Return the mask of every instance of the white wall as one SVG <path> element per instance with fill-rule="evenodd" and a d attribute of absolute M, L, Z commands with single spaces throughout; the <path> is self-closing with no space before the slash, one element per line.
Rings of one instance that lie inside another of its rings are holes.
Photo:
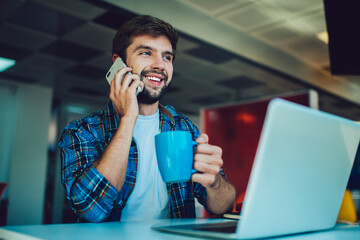
<path fill-rule="evenodd" d="M 1 143 L 5 143 L 0 145 L 0 152 L 6 152 L 1 154 L 0 165 L 5 167 L 1 171 L 2 178 L 9 183 L 8 188 L 8 197 L 9 201 L 7 225 L 41 224 L 43 219 L 43 208 L 46 180 L 48 141 L 48 134 L 53 90 L 50 88 L 31 85 L 20 84 L 12 85 L 0 84 L 0 102 L 1 118 L 0 123 L 4 123 L 1 127 L 1 135 L 5 132 L 5 136 L 0 139 Z M 3 175 L 7 168 L 8 172 Z"/>

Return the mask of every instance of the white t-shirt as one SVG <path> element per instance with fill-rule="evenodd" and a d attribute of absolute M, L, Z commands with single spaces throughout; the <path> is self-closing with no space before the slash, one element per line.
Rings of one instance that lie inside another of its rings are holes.
<path fill-rule="evenodd" d="M 166 185 L 162 179 L 159 171 L 156 157 L 154 136 L 159 133 L 159 110 L 156 114 L 148 116 L 139 115 L 135 126 L 133 135 L 138 149 L 138 165 L 135 186 L 123 210 L 122 209 L 121 221 L 140 220 L 147 220 L 165 218 L 170 218 L 169 201 Z"/>

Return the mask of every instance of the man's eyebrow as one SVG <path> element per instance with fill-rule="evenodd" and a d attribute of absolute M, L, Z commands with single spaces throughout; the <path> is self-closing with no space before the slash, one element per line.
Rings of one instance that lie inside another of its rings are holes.
<path fill-rule="evenodd" d="M 134 49 L 134 53 L 135 52 L 139 50 L 145 50 L 143 49 L 147 50 L 156 51 L 155 49 L 149 46 L 145 45 L 140 45 Z M 168 54 L 172 56 L 172 57 L 174 56 L 174 52 L 170 51 L 166 51 L 162 53 L 164 54 Z"/>
<path fill-rule="evenodd" d="M 164 54 L 167 54 L 172 56 L 173 58 L 174 56 L 174 52 L 170 51 L 165 51 Z"/>
<path fill-rule="evenodd" d="M 134 50 L 134 52 L 135 52 L 139 50 L 145 49 L 150 50 L 155 50 L 151 47 L 146 45 L 141 45 L 137 46 Z"/>

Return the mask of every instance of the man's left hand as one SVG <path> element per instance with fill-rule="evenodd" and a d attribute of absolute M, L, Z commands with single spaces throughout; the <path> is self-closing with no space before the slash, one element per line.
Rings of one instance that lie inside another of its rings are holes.
<path fill-rule="evenodd" d="M 220 177 L 221 177 L 219 173 L 221 168 L 223 164 L 222 155 L 222 150 L 220 147 L 208 144 L 209 138 L 206 134 L 202 134 L 195 140 L 198 144 L 194 158 L 194 168 L 200 172 L 192 175 L 192 180 L 201 184 L 205 187 L 215 188 L 219 186 L 220 181 Z"/>

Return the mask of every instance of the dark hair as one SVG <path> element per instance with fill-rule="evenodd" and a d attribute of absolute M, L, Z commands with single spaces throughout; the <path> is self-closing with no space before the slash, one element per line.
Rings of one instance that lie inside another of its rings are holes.
<path fill-rule="evenodd" d="M 174 28 L 168 23 L 160 19 L 147 15 L 136 17 L 124 23 L 120 28 L 116 34 L 113 40 L 113 44 L 112 53 L 119 55 L 126 62 L 126 50 L 132 42 L 134 37 L 142 35 L 149 35 L 155 37 L 161 36 L 163 35 L 167 37 L 171 43 L 175 58 L 176 47 L 178 40 L 178 35 Z"/>

